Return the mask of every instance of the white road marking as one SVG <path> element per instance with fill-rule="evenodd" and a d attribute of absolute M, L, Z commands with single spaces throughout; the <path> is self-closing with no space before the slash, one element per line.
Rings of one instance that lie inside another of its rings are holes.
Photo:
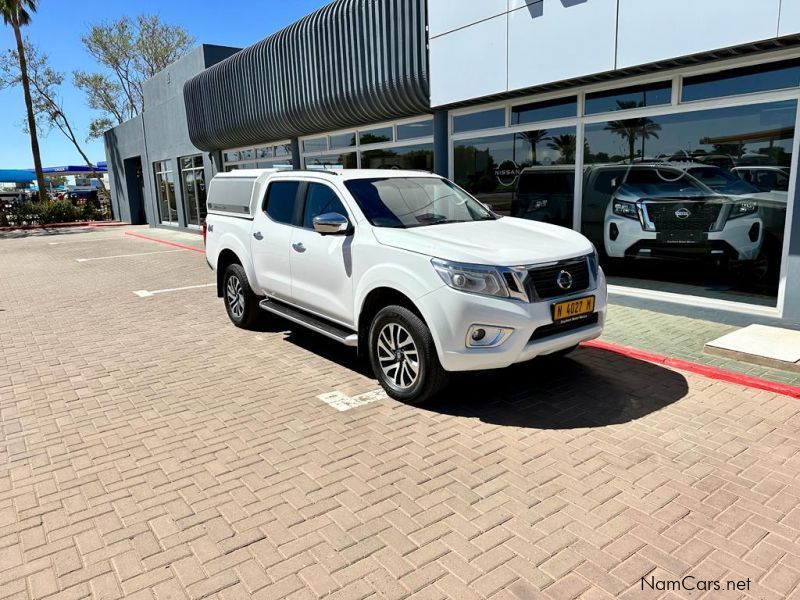
<path fill-rule="evenodd" d="M 142 256 L 160 254 L 169 253 L 184 252 L 188 251 L 184 249 L 179 249 L 177 250 L 172 250 L 151 252 L 128 254 L 108 256 L 102 257 L 80 258 L 76 259 L 77 262 L 83 262 L 103 260 L 121 258 Z"/>
<path fill-rule="evenodd" d="M 317 398 L 339 411 L 344 412 L 357 407 L 389 398 L 383 389 L 378 389 L 373 391 L 368 392 L 351 397 L 339 391 L 334 391 L 329 393 L 318 395 Z"/>
<path fill-rule="evenodd" d="M 111 237 L 103 237 L 81 240 L 75 240 L 56 242 L 49 242 L 48 245 L 60 245 L 80 243 L 95 242 L 111 240 L 125 240 L 134 239 L 129 236 L 115 236 Z"/>
<path fill-rule="evenodd" d="M 145 298 L 154 296 L 154 295 L 179 291 L 203 288 L 209 287 L 216 286 L 215 282 L 210 284 L 204 284 L 157 290 L 147 291 L 149 290 L 140 290 L 132 292 L 136 295 L 141 298 Z"/>

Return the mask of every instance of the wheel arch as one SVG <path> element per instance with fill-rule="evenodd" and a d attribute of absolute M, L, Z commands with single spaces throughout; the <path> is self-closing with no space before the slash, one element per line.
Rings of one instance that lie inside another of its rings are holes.
<path fill-rule="evenodd" d="M 358 316 L 357 327 L 359 342 L 358 348 L 359 354 L 366 355 L 369 331 L 370 326 L 374 317 L 382 308 L 392 305 L 403 306 L 421 318 L 429 329 L 431 329 L 421 310 L 409 295 L 393 287 L 387 286 L 378 286 L 369 291 L 361 304 Z"/>
<path fill-rule="evenodd" d="M 231 248 L 225 248 L 220 252 L 217 260 L 216 277 L 216 283 L 217 297 L 223 297 L 223 292 L 224 276 L 227 269 L 231 264 L 238 264 L 242 265 L 242 262 L 238 255 Z"/>

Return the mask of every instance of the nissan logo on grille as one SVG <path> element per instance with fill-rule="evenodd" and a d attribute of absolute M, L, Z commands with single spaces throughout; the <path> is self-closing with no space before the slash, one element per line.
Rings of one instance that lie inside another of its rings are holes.
<path fill-rule="evenodd" d="M 687 208 L 683 207 L 675 211 L 675 217 L 682 220 L 688 219 L 691 215 L 691 210 L 690 212 Z"/>
<path fill-rule="evenodd" d="M 561 270 L 558 274 L 556 278 L 556 282 L 559 287 L 564 290 L 569 290 L 573 285 L 573 277 L 571 273 L 565 270 Z"/>

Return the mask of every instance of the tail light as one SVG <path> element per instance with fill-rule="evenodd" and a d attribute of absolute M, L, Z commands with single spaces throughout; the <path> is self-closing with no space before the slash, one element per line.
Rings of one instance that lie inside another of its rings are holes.
<path fill-rule="evenodd" d="M 207 223 L 205 219 L 204 219 L 202 223 L 202 234 L 204 245 L 206 244 L 207 230 Z"/>

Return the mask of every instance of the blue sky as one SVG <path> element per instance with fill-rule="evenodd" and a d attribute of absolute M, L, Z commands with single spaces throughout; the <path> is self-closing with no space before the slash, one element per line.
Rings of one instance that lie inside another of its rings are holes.
<path fill-rule="evenodd" d="M 92 58 L 84 51 L 80 38 L 90 24 L 143 13 L 159 14 L 164 22 L 184 26 L 197 42 L 242 47 L 252 44 L 325 4 L 329 0 L 229 0 L 219 3 L 210 3 L 203 0 L 138 0 L 134 2 L 122 0 L 83 0 L 77 4 L 72 0 L 40 0 L 38 13 L 34 14 L 32 23 L 24 32 L 48 55 L 54 68 L 69 74 L 62 88 L 62 96 L 65 112 L 70 116 L 73 126 L 84 137 L 94 113 L 85 106 L 83 94 L 71 86 L 71 71 L 76 70 L 98 70 Z M 22 89 L 0 90 L 0 168 L 31 168 L 33 164 L 28 136 L 22 132 L 21 124 L 25 117 Z M 42 162 L 46 166 L 82 163 L 79 154 L 59 131 L 55 130 L 40 140 Z M 102 141 L 92 141 L 83 146 L 92 161 L 105 160 Z M 0 21 L 0 51 L 14 47 L 13 32 Z"/>

